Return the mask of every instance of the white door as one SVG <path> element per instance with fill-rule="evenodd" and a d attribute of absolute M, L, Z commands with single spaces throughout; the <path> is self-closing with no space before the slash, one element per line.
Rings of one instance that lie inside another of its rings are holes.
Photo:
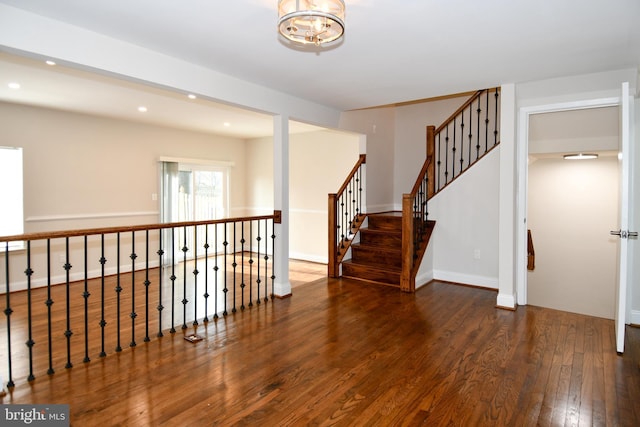
<path fill-rule="evenodd" d="M 629 254 L 630 246 L 629 237 L 637 236 L 637 232 L 629 230 L 632 211 L 631 175 L 632 151 L 631 142 L 632 118 L 632 98 L 629 91 L 629 83 L 625 81 L 622 85 L 620 108 L 620 123 L 621 153 L 620 160 L 621 164 L 620 201 L 620 229 L 610 232 L 619 236 L 619 277 L 616 295 L 615 325 L 616 341 L 616 349 L 618 353 L 623 353 L 624 349 L 625 329 L 626 322 L 628 288 L 630 284 L 633 262 L 630 262 Z"/>

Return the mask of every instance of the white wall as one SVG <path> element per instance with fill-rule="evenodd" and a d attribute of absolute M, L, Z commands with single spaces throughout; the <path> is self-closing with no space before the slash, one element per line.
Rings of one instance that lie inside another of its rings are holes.
<path fill-rule="evenodd" d="M 500 146 L 489 153 L 453 182 L 444 190 L 428 202 L 429 218 L 437 221 L 429 244 L 433 247 L 433 277 L 436 279 L 492 288 L 498 288 L 498 243 L 499 211 L 499 174 Z"/>
<path fill-rule="evenodd" d="M 328 254 L 327 239 L 328 228 L 327 206 L 328 194 L 337 191 L 357 161 L 359 154 L 359 135 L 329 130 L 290 135 L 290 219 L 289 256 L 293 258 L 326 263 Z M 273 198 L 271 190 L 273 186 L 272 162 L 269 160 L 273 146 L 272 138 L 258 138 L 247 141 L 247 182 L 253 183 L 251 188 L 247 188 L 247 198 L 252 214 L 262 214 L 273 210 Z M 271 164 L 270 169 L 261 165 Z"/>
<path fill-rule="evenodd" d="M 366 151 L 361 148 L 361 152 L 366 152 L 367 157 L 366 167 L 367 175 L 367 213 L 390 211 L 394 209 L 393 198 L 395 126 L 395 109 L 391 107 L 342 112 L 339 128 L 362 134 L 366 137 Z"/>
<path fill-rule="evenodd" d="M 617 157 L 609 156 L 587 161 L 567 161 L 558 156 L 553 158 L 544 158 L 536 160 L 529 165 L 528 226 L 531 230 L 536 252 L 536 269 L 528 273 L 528 304 L 612 319 L 614 314 L 617 267 L 617 253 L 618 239 L 608 233 L 618 223 L 619 191 L 619 174 Z"/>
<path fill-rule="evenodd" d="M 401 210 L 402 198 L 403 193 L 409 193 L 415 182 L 426 158 L 426 127 L 431 124 L 437 128 L 452 114 L 470 98 L 470 96 L 460 96 L 451 98 L 402 106 L 395 109 L 394 162 L 394 190 L 393 197 L 395 210 Z"/>

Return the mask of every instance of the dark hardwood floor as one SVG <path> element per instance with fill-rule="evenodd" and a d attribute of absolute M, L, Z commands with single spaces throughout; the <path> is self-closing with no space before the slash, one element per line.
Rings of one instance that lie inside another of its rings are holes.
<path fill-rule="evenodd" d="M 193 327 L 100 358 L 93 354 L 90 363 L 76 363 L 72 369 L 57 369 L 55 375 L 40 375 L 30 383 L 21 379 L 1 403 L 69 403 L 73 426 L 171 426 L 230 425 L 294 426 L 485 425 L 489 426 L 640 425 L 640 329 L 627 327 L 627 347 L 623 357 L 615 353 L 613 321 L 530 306 L 519 307 L 515 312 L 495 308 L 496 292 L 435 282 L 410 295 L 393 288 L 325 277 L 326 266 L 292 264 L 293 297 L 268 302 L 197 326 L 197 333 L 205 338 L 194 345 L 182 339 Z M 299 282 L 294 270 L 310 275 Z"/>

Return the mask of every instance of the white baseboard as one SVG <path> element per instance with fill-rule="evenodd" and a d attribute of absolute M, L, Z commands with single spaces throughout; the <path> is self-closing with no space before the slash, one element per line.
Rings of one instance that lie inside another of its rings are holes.
<path fill-rule="evenodd" d="M 426 272 L 417 276 L 415 281 L 416 285 L 416 289 L 418 289 L 430 282 L 434 279 L 434 275 L 433 270 L 430 270 Z"/>
<path fill-rule="evenodd" d="M 511 309 L 515 309 L 516 307 L 516 300 L 515 295 L 509 295 L 501 293 L 499 293 L 497 297 L 496 305 L 500 307 L 508 308 Z"/>
<path fill-rule="evenodd" d="M 327 264 L 328 262 L 327 256 L 322 256 L 314 254 L 309 254 L 297 252 L 289 252 L 289 258 L 297 260 L 307 261 L 316 263 Z"/>
<path fill-rule="evenodd" d="M 640 310 L 631 310 L 631 316 L 630 323 L 636 325 L 640 325 Z"/>
<path fill-rule="evenodd" d="M 27 290 L 28 286 L 27 279 L 10 283 L 10 292 Z M 31 281 L 31 289 L 46 287 L 47 285 L 47 277 L 39 277 Z M 70 273 L 69 282 L 75 282 L 84 280 L 84 271 L 76 271 Z M 51 276 L 51 284 L 61 284 L 66 283 L 66 274 L 59 274 L 57 275 Z M 95 279 L 101 277 L 101 269 L 94 269 L 87 272 L 87 279 Z M 109 276 L 117 274 L 117 267 L 113 267 L 105 268 L 105 276 Z M 146 263 L 137 263 L 135 268 L 137 272 L 146 269 Z M 119 269 L 122 274 L 131 272 L 131 266 L 123 266 Z M 149 268 L 156 268 L 159 264 L 159 260 L 149 261 Z M 0 290 L 0 294 L 6 294 L 6 287 L 2 286 Z"/>
<path fill-rule="evenodd" d="M 433 277 L 435 280 L 439 280 L 470 285 L 474 286 L 485 287 L 494 289 L 498 289 L 498 278 L 484 276 L 472 275 L 454 272 L 439 270 L 433 270 Z"/>

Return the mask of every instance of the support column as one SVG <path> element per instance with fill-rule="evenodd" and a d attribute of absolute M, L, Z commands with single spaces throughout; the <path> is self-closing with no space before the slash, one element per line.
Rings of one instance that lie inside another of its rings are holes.
<path fill-rule="evenodd" d="M 515 309 L 517 300 L 516 293 L 516 235 L 518 227 L 515 223 L 516 211 L 518 207 L 516 193 L 517 184 L 516 180 L 515 167 L 517 159 L 516 154 L 516 97 L 514 84 L 506 84 L 501 87 L 500 163 L 499 218 L 499 291 L 496 305 L 501 308 Z"/>
<path fill-rule="evenodd" d="M 274 209 L 281 211 L 281 224 L 275 224 L 275 246 L 274 269 L 275 274 L 274 289 L 275 297 L 286 297 L 291 295 L 291 285 L 289 279 L 289 226 L 290 222 L 289 215 L 289 117 L 280 115 L 274 117 L 273 155 L 274 191 Z"/>

